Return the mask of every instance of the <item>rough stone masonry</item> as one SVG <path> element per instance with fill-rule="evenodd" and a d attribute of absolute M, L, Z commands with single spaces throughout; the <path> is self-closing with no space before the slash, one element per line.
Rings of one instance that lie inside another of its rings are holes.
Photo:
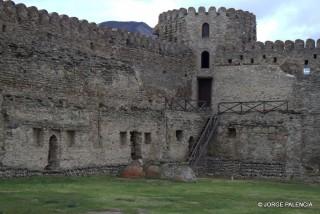
<path fill-rule="evenodd" d="M 199 173 L 222 176 L 320 180 L 320 40 L 295 41 L 257 42 L 256 33 L 256 16 L 246 11 L 212 7 L 207 11 L 201 6 L 197 12 L 194 8 L 169 11 L 161 14 L 155 30 L 156 39 L 116 29 L 102 28 L 88 21 L 53 13 L 9 1 L 0 1 L 0 177 L 58 174 L 71 175 L 105 173 L 113 174 L 135 159 L 154 162 L 184 162 L 189 154 L 190 146 L 198 141 L 209 116 L 218 113 L 218 104 L 224 102 L 287 100 L 290 111 L 275 111 L 263 114 L 256 112 L 241 114 L 226 113 L 220 115 L 218 130 L 199 166 Z M 185 104 L 192 105 L 194 110 L 167 108 L 167 100 L 189 100 Z M 206 111 L 196 111 L 200 105 L 205 106 Z"/>

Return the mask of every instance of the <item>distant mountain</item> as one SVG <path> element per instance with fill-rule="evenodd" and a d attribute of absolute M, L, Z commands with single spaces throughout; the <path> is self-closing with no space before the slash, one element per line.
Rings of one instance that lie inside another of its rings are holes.
<path fill-rule="evenodd" d="M 109 21 L 105 22 L 103 22 L 98 25 L 101 27 L 105 27 L 121 29 L 126 30 L 130 32 L 137 32 L 147 36 L 153 36 L 153 30 L 150 26 L 143 22 L 132 22 L 134 21 L 127 22 Z"/>

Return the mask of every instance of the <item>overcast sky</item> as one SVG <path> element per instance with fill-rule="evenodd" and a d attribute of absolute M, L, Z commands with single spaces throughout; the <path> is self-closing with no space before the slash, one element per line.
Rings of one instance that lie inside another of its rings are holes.
<path fill-rule="evenodd" d="M 320 38 L 320 0 L 88 0 L 14 0 L 15 3 L 23 3 L 29 6 L 35 6 L 39 9 L 45 9 L 49 12 L 56 12 L 70 16 L 75 16 L 81 19 L 86 19 L 90 22 L 94 22 L 99 23 L 105 21 L 144 21 L 152 27 L 156 25 L 160 13 L 168 10 L 177 9 L 182 7 L 187 8 L 191 6 L 195 7 L 204 6 L 208 9 L 210 6 L 232 8 L 247 10 L 253 13 L 257 16 L 257 25 L 258 41 L 264 41 L 269 40 L 273 41 L 278 40 L 285 40 L 306 39 L 311 38 L 316 39 Z"/>

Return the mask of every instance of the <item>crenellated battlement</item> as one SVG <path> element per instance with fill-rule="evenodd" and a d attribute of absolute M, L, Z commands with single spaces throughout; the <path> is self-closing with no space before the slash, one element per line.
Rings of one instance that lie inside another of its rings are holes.
<path fill-rule="evenodd" d="M 223 45 L 218 46 L 218 47 L 217 51 L 221 53 L 221 52 L 225 53 L 237 51 L 242 52 L 255 52 L 259 51 L 272 52 L 279 52 L 279 53 L 295 51 L 305 51 L 317 49 L 320 49 L 320 39 L 316 40 L 312 39 L 308 39 L 305 41 L 301 39 L 298 39 L 294 41 L 289 40 L 283 41 L 280 40 L 272 41 L 261 42 L 259 41 L 252 44 L 248 44 L 243 47 L 240 51 L 238 46 L 227 45 L 223 46 Z"/>
<path fill-rule="evenodd" d="M 281 64 L 283 60 L 290 59 L 298 59 L 299 63 L 301 66 L 305 63 L 316 63 L 318 58 L 320 55 L 320 38 L 316 41 L 312 39 L 308 39 L 305 41 L 301 39 L 298 39 L 294 41 L 289 40 L 283 41 L 278 40 L 274 41 L 258 42 L 253 44 L 249 44 L 239 50 L 237 46 L 219 46 L 217 50 L 217 56 L 215 60 L 215 65 L 232 65 L 253 64 L 251 65 L 260 64 Z"/>
<path fill-rule="evenodd" d="M 161 13 L 159 16 L 159 22 L 163 22 L 174 21 L 187 16 L 209 16 L 210 18 L 214 18 L 220 16 L 224 16 L 233 18 L 240 19 L 244 17 L 248 17 L 250 19 L 254 19 L 256 18 L 254 14 L 247 11 L 239 10 L 237 10 L 233 8 L 226 9 L 225 7 L 221 7 L 217 9 L 215 8 L 217 7 L 210 7 L 207 12 L 206 7 L 199 7 L 197 11 L 194 7 L 189 7 L 188 9 L 184 8 L 180 8 L 179 10 L 170 10 L 166 12 Z"/>
<path fill-rule="evenodd" d="M 280 51 L 284 51 L 288 52 L 294 50 L 311 49 L 320 48 L 320 39 L 316 41 L 312 39 L 308 39 L 305 41 L 301 39 L 298 39 L 294 41 L 289 40 L 283 41 L 277 40 L 273 42 L 271 41 L 266 41 L 265 43 L 261 42 L 259 42 L 255 43 L 254 47 L 251 48 L 253 49 L 269 50 Z"/>
<path fill-rule="evenodd" d="M 92 43 L 99 41 L 104 41 L 111 44 L 125 46 L 131 48 L 139 48 L 165 55 L 174 55 L 185 54 L 188 49 L 186 46 L 180 44 L 163 41 L 159 41 L 156 39 L 147 37 L 138 33 L 132 33 L 123 30 L 99 27 L 96 23 L 90 23 L 86 20 L 80 20 L 75 17 L 70 17 L 66 15 L 59 15 L 57 12 L 49 13 L 45 10 L 39 10 L 35 7 L 28 7 L 23 4 L 16 4 L 11 1 L 6 1 L 0 0 L 0 24 L 5 26 L 7 34 L 15 29 L 14 25 L 27 25 L 31 27 L 44 29 L 53 33 L 54 34 L 61 34 L 69 38 L 80 38 L 86 40 L 92 40 Z"/>
<path fill-rule="evenodd" d="M 296 50 L 300 51 L 303 50 L 312 50 L 316 48 L 320 48 L 320 39 L 316 40 L 312 39 L 308 39 L 305 41 L 301 39 L 298 39 L 294 41 L 288 40 L 284 41 L 278 40 L 274 41 L 258 42 L 257 42 L 253 44 L 249 44 L 242 50 L 245 51 L 257 51 L 262 50 L 266 51 L 283 52 L 288 52 Z M 236 47 L 230 48 L 230 46 L 228 50 L 228 48 L 224 48 L 225 51 L 232 50 L 236 50 Z"/>

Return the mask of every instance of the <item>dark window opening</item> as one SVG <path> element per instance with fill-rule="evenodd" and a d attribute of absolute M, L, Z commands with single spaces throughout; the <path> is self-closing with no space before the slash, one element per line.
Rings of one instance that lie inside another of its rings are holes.
<path fill-rule="evenodd" d="M 313 55 L 314 59 L 317 59 L 317 54 L 315 54 Z"/>
<path fill-rule="evenodd" d="M 236 128 L 234 127 L 229 127 L 228 130 L 228 137 L 232 138 L 236 137 L 237 133 Z"/>
<path fill-rule="evenodd" d="M 69 131 L 67 131 L 67 139 L 69 147 L 71 147 L 75 145 L 75 131 L 71 130 Z"/>
<path fill-rule="evenodd" d="M 210 27 L 208 23 L 204 23 L 202 27 L 202 38 L 208 38 L 210 34 Z"/>
<path fill-rule="evenodd" d="M 144 136 L 144 140 L 145 144 L 151 144 L 152 140 L 151 135 L 151 133 L 145 133 Z"/>
<path fill-rule="evenodd" d="M 201 58 L 201 68 L 209 68 L 210 66 L 210 56 L 209 52 L 205 51 L 203 53 L 202 51 Z"/>
<path fill-rule="evenodd" d="M 42 146 L 43 144 L 43 135 L 44 137 L 42 129 L 38 128 L 33 128 L 33 134 L 34 144 L 37 146 Z"/>
<path fill-rule="evenodd" d="M 142 139 L 142 134 L 139 132 L 137 132 L 133 131 L 135 132 L 130 132 L 131 151 L 131 158 L 134 160 L 142 159 L 142 151 L 141 147 Z"/>
<path fill-rule="evenodd" d="M 266 55 L 263 55 L 263 59 L 266 59 Z"/>
<path fill-rule="evenodd" d="M 183 131 L 181 130 L 176 130 L 176 140 L 179 142 L 181 142 L 183 138 Z"/>
<path fill-rule="evenodd" d="M 127 144 L 127 132 L 120 132 L 120 141 L 121 145 L 123 145 Z"/>
<path fill-rule="evenodd" d="M 240 55 L 240 60 L 243 60 L 244 59 L 243 55 Z"/>
<path fill-rule="evenodd" d="M 308 65 L 309 63 L 309 61 L 307 60 L 305 60 L 304 65 Z"/>
<path fill-rule="evenodd" d="M 254 60 L 255 59 L 251 58 L 251 64 L 254 64 Z"/>
<path fill-rule="evenodd" d="M 277 59 L 278 58 L 274 57 L 273 62 L 276 63 L 277 63 Z"/>
<path fill-rule="evenodd" d="M 2 25 L 2 32 L 6 32 L 6 25 Z"/>
<path fill-rule="evenodd" d="M 232 59 L 229 59 L 228 62 L 230 64 L 232 64 Z"/>

